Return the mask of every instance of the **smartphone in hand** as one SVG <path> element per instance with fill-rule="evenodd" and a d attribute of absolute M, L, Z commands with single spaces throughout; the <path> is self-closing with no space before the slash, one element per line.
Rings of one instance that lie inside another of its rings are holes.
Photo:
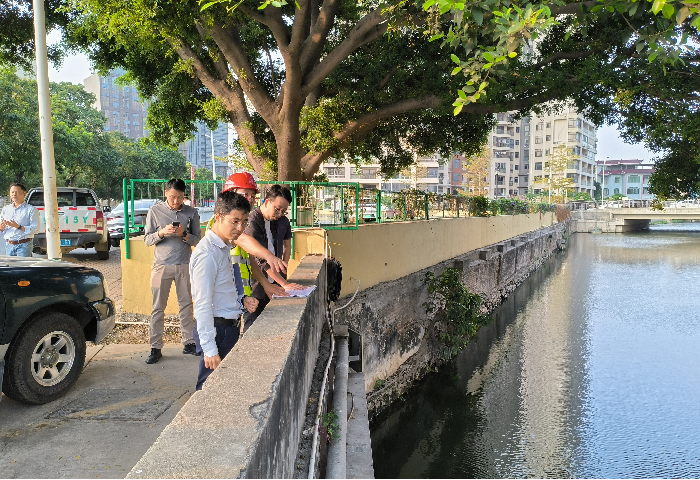
<path fill-rule="evenodd" d="M 172 224 L 173 227 L 178 228 L 180 226 L 180 222 L 178 221 L 174 222 Z"/>

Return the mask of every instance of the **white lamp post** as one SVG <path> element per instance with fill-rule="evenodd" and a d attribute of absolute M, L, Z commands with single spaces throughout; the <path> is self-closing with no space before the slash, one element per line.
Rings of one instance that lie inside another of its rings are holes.
<path fill-rule="evenodd" d="M 33 2 L 37 72 L 40 141 L 42 156 L 42 163 L 47 249 L 47 258 L 53 260 L 61 260 L 60 237 L 57 196 L 51 108 L 49 84 L 44 4 L 44 0 L 34 0 Z"/>

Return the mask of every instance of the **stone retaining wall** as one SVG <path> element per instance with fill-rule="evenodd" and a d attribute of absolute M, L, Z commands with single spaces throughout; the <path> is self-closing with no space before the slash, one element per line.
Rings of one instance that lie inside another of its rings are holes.
<path fill-rule="evenodd" d="M 570 232 L 570 222 L 564 222 L 536 230 L 487 247 L 477 249 L 390 282 L 385 282 L 360 292 L 352 304 L 336 314 L 336 321 L 363 334 L 363 367 L 370 411 L 375 414 L 395 400 L 417 380 L 444 361 L 435 329 L 435 319 L 427 314 L 422 304 L 428 300 L 427 288 L 422 281 L 428 269 L 438 275 L 448 267 L 456 267 L 462 271 L 462 279 L 468 290 L 481 295 L 486 309 L 492 310 L 556 250 L 564 248 Z M 384 386 L 374 390 L 377 380 L 384 381 Z M 338 305 L 344 305 L 349 298 L 339 300 Z"/>

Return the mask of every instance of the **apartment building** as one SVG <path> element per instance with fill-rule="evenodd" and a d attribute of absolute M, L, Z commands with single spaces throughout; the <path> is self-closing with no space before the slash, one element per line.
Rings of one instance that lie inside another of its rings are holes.
<path fill-rule="evenodd" d="M 117 84 L 117 79 L 125 74 L 124 69 L 115 69 L 106 76 L 94 74 L 84 80 L 84 88 L 95 95 L 96 99 L 93 107 L 102 112 L 108 120 L 103 128 L 107 131 L 118 131 L 131 138 L 138 139 L 147 135 L 144 125 L 147 114 L 147 104 L 141 100 L 135 87 L 131 85 L 122 86 Z"/>
<path fill-rule="evenodd" d="M 358 183 L 364 188 L 373 188 L 385 191 L 399 191 L 414 188 L 440 194 L 452 193 L 453 188 L 450 182 L 451 161 L 441 160 L 437 155 L 419 159 L 417 164 L 390 178 L 382 178 L 381 173 L 381 168 L 379 164 L 368 164 L 357 167 L 347 162 L 339 165 L 331 162 L 321 164 L 320 170 L 328 176 L 330 182 L 347 182 Z"/>
<path fill-rule="evenodd" d="M 530 121 L 530 157 L 529 182 L 532 187 L 533 193 L 540 193 L 548 190 L 550 174 L 554 177 L 564 175 L 571 180 L 571 189 L 575 192 L 585 192 L 593 196 L 595 188 L 594 183 L 596 177 L 595 158 L 597 145 L 596 132 L 596 127 L 573 107 L 559 113 L 533 117 Z M 578 158 L 572 158 L 567 168 L 559 174 L 550 171 L 547 163 L 555 152 L 555 148 L 563 146 L 572 154 Z"/>
<path fill-rule="evenodd" d="M 228 160 L 234 135 L 234 131 L 232 125 L 221 122 L 218 123 L 218 128 L 212 131 L 203 122 L 199 122 L 193 138 L 185 142 L 179 146 L 178 150 L 185 155 L 188 162 L 195 168 L 203 168 L 212 169 L 212 161 L 214 163 L 217 174 L 225 178 L 232 173 Z"/>
<path fill-rule="evenodd" d="M 488 143 L 490 163 L 486 178 L 488 198 L 505 198 L 523 196 L 528 193 L 543 193 L 549 190 L 549 175 L 548 160 L 555 151 L 555 147 L 563 146 L 577 158 L 572 158 L 569 167 L 559 174 L 571 178 L 573 192 L 585 192 L 594 195 L 596 140 L 596 127 L 572 107 L 557 114 L 514 119 L 514 112 L 497 113 L 496 124 L 489 136 Z M 357 182 L 368 187 L 391 191 L 398 191 L 408 188 L 417 188 L 432 192 L 456 194 L 458 190 L 470 191 L 467 159 L 459 153 L 448 159 L 441 159 L 436 156 L 419 160 L 417 167 L 412 167 L 411 173 L 404 172 L 388 179 L 381 178 L 379 164 L 362 165 L 358 169 L 348 163 L 342 165 L 326 163 L 320 167 L 332 182 Z"/>
<path fill-rule="evenodd" d="M 649 192 L 649 181 L 651 176 L 655 171 L 655 166 L 652 161 L 635 159 L 625 160 L 608 159 L 597 161 L 597 179 L 603 189 L 603 198 L 618 194 L 623 195 L 633 200 L 650 200 L 656 197 Z"/>
<path fill-rule="evenodd" d="M 488 197 L 495 198 L 512 197 L 527 194 L 529 165 L 528 158 L 530 121 L 527 117 L 518 121 L 513 121 L 513 112 L 497 113 L 496 117 L 497 123 L 490 135 L 489 142 L 491 150 L 491 163 L 488 178 L 489 188 Z"/>

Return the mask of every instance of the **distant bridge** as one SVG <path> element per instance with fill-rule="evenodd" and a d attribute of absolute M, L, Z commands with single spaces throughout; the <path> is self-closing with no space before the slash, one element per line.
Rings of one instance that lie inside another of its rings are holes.
<path fill-rule="evenodd" d="M 572 219 L 576 221 L 575 232 L 590 232 L 598 229 L 604 233 L 622 233 L 631 231 L 647 229 L 652 220 L 700 220 L 700 204 L 690 204 L 686 206 L 680 207 L 676 206 L 657 210 L 648 207 L 632 208 L 627 207 L 579 210 L 572 212 Z"/>

